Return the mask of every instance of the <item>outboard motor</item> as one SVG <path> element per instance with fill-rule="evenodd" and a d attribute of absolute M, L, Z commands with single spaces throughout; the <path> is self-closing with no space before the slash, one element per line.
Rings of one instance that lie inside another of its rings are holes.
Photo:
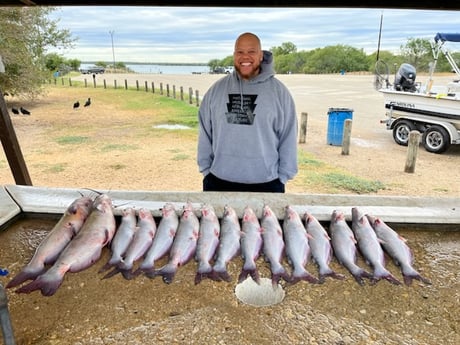
<path fill-rule="evenodd" d="M 400 67 L 395 76 L 394 86 L 395 90 L 400 91 L 405 91 L 412 92 L 416 91 L 416 86 L 415 81 L 416 75 L 416 71 L 415 67 L 407 63 L 403 63 Z"/>

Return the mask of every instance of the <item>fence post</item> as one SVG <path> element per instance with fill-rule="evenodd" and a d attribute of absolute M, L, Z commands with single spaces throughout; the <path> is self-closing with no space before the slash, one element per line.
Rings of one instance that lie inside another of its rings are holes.
<path fill-rule="evenodd" d="M 85 89 L 87 86 L 87 79 L 86 78 L 84 79 Z"/>
<path fill-rule="evenodd" d="M 114 89 L 117 89 L 117 82 L 115 78 L 114 81 Z"/>
<path fill-rule="evenodd" d="M 342 155 L 349 155 L 350 147 L 351 134 L 352 124 L 352 120 L 350 119 L 346 119 L 344 122 L 343 136 L 342 147 Z"/>
<path fill-rule="evenodd" d="M 72 81 L 70 77 L 69 80 L 69 86 L 72 86 Z"/>
<path fill-rule="evenodd" d="M 191 87 L 189 87 L 189 104 L 192 104 L 193 102 L 193 91 Z"/>
<path fill-rule="evenodd" d="M 409 173 L 414 173 L 415 171 L 415 165 L 418 152 L 418 150 L 420 139 L 420 132 L 416 130 L 414 130 L 410 132 L 409 137 L 407 154 L 405 167 L 404 172 Z"/>
<path fill-rule="evenodd" d="M 173 87 L 173 98 L 176 99 L 176 88 L 174 84 Z"/>
<path fill-rule="evenodd" d="M 155 93 L 154 82 L 152 82 L 152 93 Z"/>
<path fill-rule="evenodd" d="M 184 99 L 183 88 L 181 85 L 180 90 L 180 98 L 182 102 Z"/>
<path fill-rule="evenodd" d="M 198 108 L 199 104 L 199 90 L 195 90 L 196 101 L 196 105 Z"/>
<path fill-rule="evenodd" d="M 170 97 L 170 93 L 169 84 L 166 84 L 166 93 L 167 97 Z"/>
<path fill-rule="evenodd" d="M 308 113 L 306 112 L 302 112 L 301 115 L 300 136 L 299 134 L 299 143 L 305 143 L 306 141 L 307 127 Z"/>
<path fill-rule="evenodd" d="M 140 81 L 136 80 L 136 88 L 138 92 L 139 90 L 139 82 Z"/>
<path fill-rule="evenodd" d="M 124 80 L 125 90 L 129 89 L 128 88 L 127 79 Z"/>
<path fill-rule="evenodd" d="M 160 83 L 160 95 L 163 95 L 163 83 Z"/>
<path fill-rule="evenodd" d="M 104 89 L 106 89 L 106 80 L 104 79 L 103 81 Z"/>
<path fill-rule="evenodd" d="M 148 83 L 149 82 L 145 81 L 145 91 L 148 92 Z"/>

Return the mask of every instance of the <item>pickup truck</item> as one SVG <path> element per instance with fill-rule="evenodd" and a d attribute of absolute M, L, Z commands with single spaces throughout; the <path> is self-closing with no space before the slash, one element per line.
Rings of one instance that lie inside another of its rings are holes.
<path fill-rule="evenodd" d="M 81 68 L 80 71 L 83 74 L 102 74 L 105 72 L 105 68 L 96 66 L 90 66 L 92 67 L 85 68 Z"/>

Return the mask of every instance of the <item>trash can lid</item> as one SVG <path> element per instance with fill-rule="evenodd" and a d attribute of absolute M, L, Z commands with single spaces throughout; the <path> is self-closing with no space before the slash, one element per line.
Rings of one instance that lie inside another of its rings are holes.
<path fill-rule="evenodd" d="M 353 112 L 353 109 L 347 108 L 331 108 L 333 107 L 329 108 L 329 112 Z"/>

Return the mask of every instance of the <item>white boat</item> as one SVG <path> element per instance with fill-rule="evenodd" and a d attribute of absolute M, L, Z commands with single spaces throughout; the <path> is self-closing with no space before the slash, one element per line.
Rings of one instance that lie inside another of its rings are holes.
<path fill-rule="evenodd" d="M 446 34 L 438 33 L 431 44 L 434 60 L 431 66 L 429 78 L 425 85 L 416 82 L 416 72 L 414 67 L 408 64 L 402 64 L 395 76 L 394 84 L 389 83 L 388 74 L 382 73 L 382 68 L 389 71 L 384 62 L 378 61 L 376 67 L 376 86 L 383 95 L 387 119 L 381 122 L 386 123 L 387 129 L 392 130 L 395 142 L 401 145 L 407 145 L 409 140 L 409 133 L 413 130 L 417 130 L 423 134 L 422 143 L 427 151 L 435 153 L 441 153 L 447 150 L 451 144 L 460 144 L 460 71 L 457 65 L 444 45 L 446 41 L 460 42 L 460 34 Z M 441 52 L 445 55 L 458 79 L 454 80 L 446 85 L 434 85 L 433 79 L 437 61 Z"/>

